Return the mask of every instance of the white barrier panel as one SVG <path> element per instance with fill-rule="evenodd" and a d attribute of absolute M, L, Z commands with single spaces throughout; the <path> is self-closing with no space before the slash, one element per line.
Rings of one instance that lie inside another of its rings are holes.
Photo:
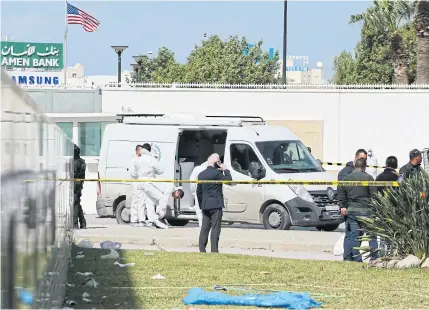
<path fill-rule="evenodd" d="M 57 179 L 70 178 L 71 162 L 73 155 L 73 142 L 54 124 L 49 122 L 45 116 L 41 114 L 35 104 L 2 70 L 1 75 L 1 214 L 2 277 L 2 308 L 61 308 L 64 299 L 66 278 L 71 245 L 69 236 L 71 224 L 71 214 L 73 198 L 72 182 L 55 181 Z M 28 294 L 32 296 L 32 300 L 19 297 Z M 39 298 L 43 295 L 49 293 L 50 298 Z"/>

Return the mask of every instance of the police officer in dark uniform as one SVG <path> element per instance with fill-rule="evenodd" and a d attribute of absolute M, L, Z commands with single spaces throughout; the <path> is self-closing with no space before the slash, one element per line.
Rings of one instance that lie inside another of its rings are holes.
<path fill-rule="evenodd" d="M 421 164 L 422 162 L 422 156 L 421 152 L 417 149 L 413 149 L 409 154 L 410 161 L 399 170 L 400 175 L 405 179 L 413 176 L 417 175 L 422 172 Z"/>
<path fill-rule="evenodd" d="M 385 165 L 385 169 L 382 173 L 377 176 L 376 181 L 391 182 L 401 181 L 400 180 L 400 176 L 396 170 L 398 167 L 398 161 L 396 157 L 394 156 L 389 156 L 386 160 Z M 386 186 L 377 186 L 377 191 L 383 194 L 384 194 L 386 190 Z"/>
<path fill-rule="evenodd" d="M 73 225 L 75 229 L 79 229 L 79 221 L 80 223 L 80 229 L 86 229 L 86 222 L 82 208 L 81 204 L 81 200 L 83 185 L 84 181 L 74 181 L 74 196 L 73 219 Z M 85 160 L 80 157 L 80 149 L 75 143 L 74 148 L 74 179 L 85 179 L 85 175 L 86 165 Z"/>

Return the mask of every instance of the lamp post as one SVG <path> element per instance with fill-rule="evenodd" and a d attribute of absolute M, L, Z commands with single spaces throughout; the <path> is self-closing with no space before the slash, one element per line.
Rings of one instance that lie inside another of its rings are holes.
<path fill-rule="evenodd" d="M 142 68 L 141 67 L 142 61 L 144 57 L 145 56 L 133 56 L 133 59 L 136 61 L 137 65 L 137 72 L 136 70 L 137 78 L 137 82 L 139 83 L 143 82 L 141 80 L 141 72 Z"/>
<path fill-rule="evenodd" d="M 287 52 L 287 17 L 288 5 L 288 1 L 286 0 L 284 2 L 284 18 L 283 37 L 283 51 L 282 70 L 282 80 L 284 85 L 287 84 L 286 73 Z"/>
<path fill-rule="evenodd" d="M 117 77 L 118 87 L 121 87 L 121 57 L 124 50 L 128 48 L 128 46 L 110 46 L 114 49 L 118 56 L 118 70 Z"/>

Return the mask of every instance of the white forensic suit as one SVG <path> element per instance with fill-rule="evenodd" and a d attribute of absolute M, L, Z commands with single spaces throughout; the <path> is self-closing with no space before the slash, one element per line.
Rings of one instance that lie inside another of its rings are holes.
<path fill-rule="evenodd" d="M 198 221 L 200 228 L 202 224 L 202 212 L 198 202 L 197 194 L 196 193 L 197 187 L 197 183 L 190 183 L 190 188 L 192 195 L 193 193 L 195 203 L 194 206 Z M 207 161 L 196 167 L 195 166 L 191 174 L 190 179 L 191 180 L 197 180 L 200 173 L 206 169 L 208 165 Z"/>
<path fill-rule="evenodd" d="M 145 214 L 145 195 L 143 191 L 138 189 L 138 183 L 134 181 L 131 185 L 132 189 L 131 204 L 131 211 L 130 209 L 131 217 L 131 224 L 136 224 L 140 222 L 141 223 L 145 222 L 146 215 Z M 139 164 L 139 157 L 135 156 L 132 160 L 129 170 L 131 178 L 137 181 L 140 167 Z"/>
<path fill-rule="evenodd" d="M 367 164 L 368 166 L 377 166 L 378 164 L 377 158 L 376 158 L 372 149 L 368 149 Z M 371 175 L 374 179 L 375 180 L 380 172 L 379 169 L 370 167 L 368 167 L 366 170 L 367 173 Z M 371 153 L 371 157 L 370 155 Z"/>
<path fill-rule="evenodd" d="M 155 205 L 158 205 L 161 210 L 166 209 L 167 201 L 164 195 L 158 188 L 155 183 L 145 182 L 138 182 L 138 189 L 143 191 L 145 195 L 146 208 L 146 212 L 149 223 L 150 224 L 154 223 L 157 227 L 166 226 L 166 225 L 159 222 L 158 217 L 155 211 Z M 138 180 L 156 179 L 156 175 L 161 175 L 164 171 L 163 167 L 159 163 L 157 159 L 153 157 L 151 153 L 144 148 L 141 155 L 138 160 L 139 167 Z"/>
<path fill-rule="evenodd" d="M 153 186 L 157 187 L 164 197 L 161 199 L 157 201 L 151 200 L 150 203 L 155 203 L 155 212 L 157 215 L 159 220 L 161 220 L 165 218 L 167 211 L 167 206 L 169 198 L 171 197 L 173 192 L 179 189 L 183 190 L 182 187 L 177 187 L 172 183 L 157 183 Z"/>

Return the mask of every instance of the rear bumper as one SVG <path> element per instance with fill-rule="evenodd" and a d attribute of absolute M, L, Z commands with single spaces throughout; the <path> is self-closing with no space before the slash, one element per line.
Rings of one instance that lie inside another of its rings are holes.
<path fill-rule="evenodd" d="M 103 198 L 98 198 L 96 202 L 96 206 L 97 214 L 101 217 L 108 217 L 113 216 L 113 199 Z"/>
<path fill-rule="evenodd" d="M 285 203 L 285 205 L 290 213 L 292 225 L 294 226 L 315 227 L 313 226 L 340 224 L 344 221 L 339 211 L 326 211 L 326 209 L 317 206 L 313 203 L 308 202 L 296 196 L 295 198 Z"/>

